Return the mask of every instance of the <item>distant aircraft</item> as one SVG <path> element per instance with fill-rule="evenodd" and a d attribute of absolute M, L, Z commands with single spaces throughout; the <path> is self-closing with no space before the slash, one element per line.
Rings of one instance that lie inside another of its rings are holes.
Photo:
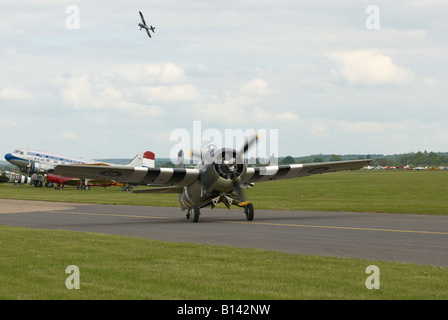
<path fill-rule="evenodd" d="M 69 157 L 58 154 L 28 149 L 15 149 L 12 153 L 8 153 L 4 156 L 7 161 L 16 166 L 23 172 L 29 174 L 45 174 L 52 171 L 59 164 L 77 165 L 84 164 L 89 164 L 104 168 L 112 165 L 111 163 L 107 163 L 90 160 L 86 160 L 79 158 Z M 150 151 L 144 151 L 135 156 L 126 166 L 136 167 L 137 166 L 155 168 L 155 155 Z M 35 179 L 34 186 L 42 186 L 42 181 Z"/>
<path fill-rule="evenodd" d="M 201 160 L 195 168 L 185 168 L 182 149 L 178 155 L 178 168 L 149 168 L 125 166 L 111 166 L 106 169 L 90 165 L 58 165 L 55 169 L 56 174 L 72 176 L 83 178 L 96 178 L 100 179 L 106 176 L 113 176 L 116 181 L 127 181 L 131 183 L 161 185 L 165 187 L 157 187 L 144 190 L 132 191 L 136 193 L 178 193 L 181 210 L 188 210 L 186 215 L 187 219 L 191 219 L 191 211 L 193 211 L 193 222 L 198 222 L 201 208 L 209 206 L 213 208 L 219 203 L 223 203 L 229 210 L 231 204 L 243 208 L 247 221 L 254 220 L 254 209 L 252 204 L 245 199 L 242 189 L 252 187 L 253 183 L 274 180 L 307 176 L 315 174 L 345 170 L 359 169 L 370 163 L 370 159 L 363 160 L 341 161 L 300 164 L 280 165 L 256 167 L 247 167 L 244 158 L 244 154 L 252 144 L 258 140 L 258 136 L 256 135 L 247 141 L 239 151 L 229 148 L 216 149 L 216 147 L 207 146 L 199 153 L 191 152 Z"/>
<path fill-rule="evenodd" d="M 78 190 L 89 190 L 91 186 L 101 186 L 105 187 L 115 185 L 117 185 L 117 182 L 110 180 L 90 180 L 83 182 L 83 180 L 78 178 L 59 176 L 61 175 L 56 175 L 52 173 L 47 173 L 46 176 L 46 184 L 45 182 L 46 187 L 53 187 L 56 183 L 55 189 L 59 190 L 63 190 L 65 185 L 69 185 L 76 186 Z"/>
<path fill-rule="evenodd" d="M 424 167 L 420 166 L 419 167 L 415 167 L 414 170 L 426 170 L 429 168 L 426 166 Z"/>
<path fill-rule="evenodd" d="M 31 178 L 26 175 L 18 174 L 15 172 L 6 171 L 1 174 L 4 176 L 8 179 L 8 182 L 12 182 L 15 184 L 26 184 L 31 182 Z"/>
<path fill-rule="evenodd" d="M 155 27 L 151 26 L 148 27 L 143 16 L 142 12 L 140 10 L 139 12 L 140 16 L 143 23 L 139 23 L 138 26 L 140 27 L 140 31 L 143 27 L 145 29 L 149 37 L 151 38 L 151 35 L 149 31 L 150 29 L 154 34 Z"/>

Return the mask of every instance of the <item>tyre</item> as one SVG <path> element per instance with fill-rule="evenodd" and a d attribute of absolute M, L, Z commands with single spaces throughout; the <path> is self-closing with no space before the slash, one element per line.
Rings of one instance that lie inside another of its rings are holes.
<path fill-rule="evenodd" d="M 250 203 L 249 203 L 245 206 L 244 211 L 245 212 L 247 221 L 252 221 L 254 218 L 254 209 L 252 204 Z"/>
<path fill-rule="evenodd" d="M 200 209 L 197 205 L 193 207 L 193 222 L 198 222 L 200 214 Z"/>

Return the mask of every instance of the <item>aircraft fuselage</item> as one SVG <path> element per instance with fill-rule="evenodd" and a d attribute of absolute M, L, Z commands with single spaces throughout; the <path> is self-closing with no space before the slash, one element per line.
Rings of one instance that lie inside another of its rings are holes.
<path fill-rule="evenodd" d="M 10 153 L 8 153 L 4 156 L 7 161 L 25 171 L 29 171 L 29 173 L 37 173 L 48 172 L 48 170 L 54 169 L 55 166 L 59 164 L 82 164 L 87 162 L 81 159 L 64 157 L 60 155 L 39 151 L 26 149 L 18 149 Z"/>

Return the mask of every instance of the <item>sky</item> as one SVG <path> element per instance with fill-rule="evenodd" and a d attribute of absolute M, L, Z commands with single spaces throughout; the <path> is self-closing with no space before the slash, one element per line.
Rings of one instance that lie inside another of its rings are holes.
<path fill-rule="evenodd" d="M 208 1 L 204 0 L 88 1 L 84 0 L 0 1 L 0 153 L 5 154 L 17 148 L 31 148 L 91 159 L 130 158 L 144 150 L 153 151 L 157 157 L 171 157 L 181 147 L 199 149 L 210 143 L 240 149 L 238 133 L 259 132 L 266 153 L 281 156 L 304 156 L 314 154 L 393 154 L 423 151 L 448 152 L 448 2 L 440 0 L 379 1 L 347 0 L 333 1 L 251 0 Z M 137 25 L 140 21 L 138 10 L 143 12 L 147 23 L 156 27 L 151 39 Z"/>

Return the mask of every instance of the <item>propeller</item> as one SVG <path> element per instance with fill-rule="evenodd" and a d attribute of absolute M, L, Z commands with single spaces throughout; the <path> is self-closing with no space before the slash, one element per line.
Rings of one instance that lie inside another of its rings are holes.
<path fill-rule="evenodd" d="M 231 157 L 228 157 L 229 153 L 225 153 L 220 169 L 221 173 L 226 174 L 228 179 L 232 179 L 233 186 L 233 190 L 237 193 L 238 197 L 241 202 L 246 202 L 245 198 L 244 193 L 238 180 L 238 177 L 241 172 L 238 172 L 239 159 L 243 159 L 243 155 L 247 152 L 252 145 L 257 142 L 259 137 L 257 133 L 253 137 L 249 138 L 242 148 L 238 151 L 234 158 L 234 153 L 232 153 Z"/>
<path fill-rule="evenodd" d="M 241 202 L 245 202 L 245 197 L 242 188 L 238 179 L 239 175 L 242 173 L 244 164 L 244 155 L 258 140 L 259 136 L 256 134 L 248 139 L 239 151 L 231 149 L 223 149 L 219 152 L 216 152 L 217 150 L 216 146 L 212 145 L 206 146 L 201 153 L 194 150 L 190 150 L 190 158 L 194 157 L 194 158 L 198 159 L 203 163 L 207 165 L 214 164 L 216 169 L 221 177 L 232 180 L 232 186 L 238 197 Z M 203 175 L 204 183 L 207 178 L 205 172 L 209 170 L 212 166 L 205 166 Z"/>
<path fill-rule="evenodd" d="M 241 156 L 246 152 L 247 152 L 250 147 L 256 142 L 257 142 L 259 137 L 258 134 L 255 133 L 255 135 L 249 139 L 247 141 L 243 147 L 238 153 L 237 156 Z"/>
<path fill-rule="evenodd" d="M 184 154 L 182 149 L 178 152 L 177 165 L 180 168 L 185 168 Z"/>
<path fill-rule="evenodd" d="M 218 148 L 213 144 L 208 144 L 202 151 L 202 152 L 195 150 L 191 149 L 190 152 L 190 158 L 195 158 L 201 161 L 200 162 L 204 161 L 205 164 L 212 164 L 215 160 L 215 150 Z"/>

